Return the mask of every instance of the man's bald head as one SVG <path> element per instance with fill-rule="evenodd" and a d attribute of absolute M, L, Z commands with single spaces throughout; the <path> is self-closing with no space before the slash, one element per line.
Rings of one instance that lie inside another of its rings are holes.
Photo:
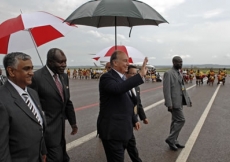
<path fill-rule="evenodd" d="M 183 62 L 181 57 L 179 56 L 174 56 L 172 60 L 173 64 L 173 67 L 178 70 L 182 68 L 182 64 Z"/>

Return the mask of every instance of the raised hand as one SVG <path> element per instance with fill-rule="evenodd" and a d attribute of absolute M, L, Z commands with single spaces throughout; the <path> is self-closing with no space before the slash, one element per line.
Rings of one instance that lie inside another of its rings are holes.
<path fill-rule="evenodd" d="M 139 73 L 143 78 L 146 74 L 148 69 L 146 66 L 148 61 L 148 59 L 146 56 L 143 62 L 143 64 Z"/>

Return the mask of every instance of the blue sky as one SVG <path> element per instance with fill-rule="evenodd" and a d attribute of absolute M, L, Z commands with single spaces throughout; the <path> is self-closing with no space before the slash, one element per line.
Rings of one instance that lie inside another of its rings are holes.
<path fill-rule="evenodd" d="M 230 59 L 230 1 L 226 0 L 141 0 L 148 4 L 160 13 L 170 24 L 161 24 L 158 26 L 145 26 L 133 27 L 130 39 L 129 34 L 130 29 L 127 27 L 118 27 L 117 31 L 118 35 L 118 44 L 131 46 L 137 49 L 142 53 L 149 58 L 149 63 L 156 65 L 169 65 L 173 56 L 178 55 L 182 57 L 185 64 L 216 64 L 229 65 Z M 53 47 L 57 47 L 63 50 L 67 57 L 67 64 L 70 66 L 91 65 L 95 62 L 90 54 L 94 54 L 107 47 L 114 45 L 114 27 L 102 28 L 97 28 L 77 25 L 79 26 L 64 37 L 53 41 L 38 48 L 40 54 L 44 63 L 46 60 L 46 54 L 49 49 Z M 23 13 L 38 11 L 45 11 L 66 19 L 77 7 L 88 1 L 84 0 L 22 0 L 18 1 L 12 0 L 0 0 L 0 23 L 10 18 L 18 16 L 21 9 Z M 32 56 L 33 65 L 41 65 L 41 64 L 34 48 L 24 51 L 24 52 Z M 4 55 L 0 55 L 0 64 L 2 64 L 2 59 Z"/>

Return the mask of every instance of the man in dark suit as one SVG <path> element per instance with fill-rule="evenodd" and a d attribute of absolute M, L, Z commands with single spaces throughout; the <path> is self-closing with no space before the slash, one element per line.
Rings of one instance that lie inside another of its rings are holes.
<path fill-rule="evenodd" d="M 0 67 L 0 86 L 5 85 L 3 84 L 7 81 L 7 77 L 3 75 L 2 74 L 2 69 Z"/>
<path fill-rule="evenodd" d="M 45 145 L 43 137 L 43 133 L 45 130 L 45 118 L 42 112 L 41 106 L 38 95 L 34 90 L 28 87 L 26 87 L 32 83 L 33 67 L 30 56 L 23 53 L 16 52 L 8 54 L 4 57 L 3 63 L 5 68 L 8 79 L 3 86 L 0 87 L 0 115 L 1 113 L 0 122 L 0 162 L 38 162 L 45 161 L 46 155 Z"/>
<path fill-rule="evenodd" d="M 106 73 L 101 76 L 99 84 L 100 104 L 100 110 L 97 123 L 97 129 L 99 136 L 102 140 L 107 159 L 108 162 L 124 162 L 124 150 L 126 149 L 128 142 L 132 137 L 133 133 L 133 126 L 138 130 L 140 126 L 136 117 L 134 113 L 134 104 L 129 94 L 129 90 L 143 83 L 143 76 L 147 73 L 146 65 L 148 60 L 145 57 L 142 68 L 138 74 L 127 80 L 124 80 L 124 75 L 128 68 L 129 63 L 127 54 L 121 51 L 115 51 L 110 58 L 110 62 L 112 69 Z"/>
<path fill-rule="evenodd" d="M 47 127 L 45 135 L 45 139 L 48 153 L 47 156 L 47 162 L 67 162 L 70 160 L 68 155 L 66 151 L 65 130 L 65 119 L 69 119 L 68 120 L 72 128 L 71 136 L 72 135 L 76 134 L 78 129 L 76 123 L 76 118 L 73 105 L 70 99 L 69 84 L 69 80 L 67 74 L 63 73 L 66 67 L 66 57 L 62 50 L 55 48 L 53 48 L 48 51 L 47 58 L 46 66 L 40 69 L 35 72 L 33 77 L 31 87 L 37 91 L 41 102 L 42 108 L 45 114 L 47 123 Z"/>
<path fill-rule="evenodd" d="M 140 88 L 141 87 L 137 86 L 130 91 L 131 97 L 135 97 L 136 99 L 136 105 L 134 107 L 134 113 L 139 116 L 140 120 L 142 120 L 144 124 L 148 124 L 148 119 L 147 119 L 141 102 L 140 93 Z M 127 147 L 127 151 L 132 161 L 133 162 L 142 162 L 142 160 L 140 159 L 138 151 L 136 146 L 136 142 L 134 134 L 133 134 L 131 139 L 129 141 Z M 136 75 L 137 73 L 137 67 L 132 65 L 129 65 L 128 68 L 128 70 L 125 75 L 126 75 L 127 80 L 128 79 Z"/>
<path fill-rule="evenodd" d="M 180 132 L 185 122 L 185 120 L 183 112 L 183 105 L 187 105 L 189 107 L 193 106 L 192 105 L 192 104 L 186 90 L 183 79 L 181 72 L 180 74 L 180 70 L 182 67 L 182 58 L 178 56 L 176 56 L 172 58 L 173 66 L 171 69 L 164 73 L 163 84 L 163 90 L 165 101 L 165 105 L 168 109 L 168 111 L 172 113 L 172 118 L 170 130 L 170 134 L 166 140 L 165 141 L 169 146 L 171 150 L 177 151 L 179 147 L 180 149 L 186 147 L 180 144 L 179 145 L 178 139 L 177 141 Z"/>

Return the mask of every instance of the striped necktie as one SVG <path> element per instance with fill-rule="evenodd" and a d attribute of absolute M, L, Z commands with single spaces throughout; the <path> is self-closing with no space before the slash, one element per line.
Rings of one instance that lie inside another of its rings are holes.
<path fill-rule="evenodd" d="M 5 81 L 4 80 L 3 75 L 0 75 L 0 81 L 2 82 L 2 86 L 3 85 Z"/>
<path fill-rule="evenodd" d="M 35 110 L 35 109 L 29 99 L 29 97 L 27 93 L 23 93 L 22 95 L 27 105 L 31 111 L 38 121 L 41 126 L 42 126 L 42 124 L 41 120 L 40 120 L 38 115 L 36 111 Z"/>

